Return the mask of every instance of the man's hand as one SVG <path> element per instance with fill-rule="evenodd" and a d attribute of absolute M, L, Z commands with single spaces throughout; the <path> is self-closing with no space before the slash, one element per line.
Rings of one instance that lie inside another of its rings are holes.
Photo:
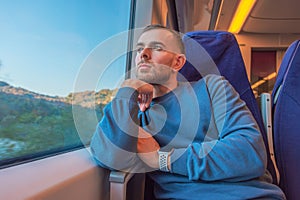
<path fill-rule="evenodd" d="M 149 107 L 153 97 L 153 86 L 150 84 L 137 79 L 128 79 L 123 82 L 122 87 L 129 87 L 133 88 L 138 91 L 139 95 L 138 94 L 138 99 L 140 110 L 143 112 Z"/>
<path fill-rule="evenodd" d="M 159 167 L 159 159 L 158 152 L 157 152 L 160 148 L 159 144 L 157 142 L 152 136 L 151 134 L 147 133 L 144 129 L 140 127 L 139 130 L 139 132 L 137 146 L 138 155 L 141 159 L 145 163 L 150 167 L 156 169 L 160 168 Z"/>

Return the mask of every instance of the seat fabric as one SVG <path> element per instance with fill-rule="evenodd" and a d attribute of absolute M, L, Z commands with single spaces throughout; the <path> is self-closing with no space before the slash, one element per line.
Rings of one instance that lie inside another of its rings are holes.
<path fill-rule="evenodd" d="M 299 40 L 292 43 L 285 54 L 278 73 L 272 95 L 273 103 L 272 101 L 273 119 L 274 147 L 277 165 L 280 175 L 280 180 L 279 185 L 285 193 L 288 200 L 294 200 L 299 199 L 300 195 L 300 151 L 300 125 L 299 121 L 300 113 L 300 42 Z"/>
<path fill-rule="evenodd" d="M 232 85 L 239 94 L 241 99 L 245 101 L 249 109 L 252 113 L 257 122 L 263 137 L 267 150 L 269 150 L 266 130 L 265 130 L 260 110 L 250 85 L 247 75 L 244 62 L 240 50 L 238 43 L 234 35 L 231 33 L 223 31 L 196 31 L 185 34 L 184 39 L 183 38 L 186 48 L 187 61 L 183 68 L 179 71 L 181 75 L 177 76 L 180 81 L 196 81 L 208 74 L 216 74 L 224 76 Z M 268 153 L 268 160 L 267 167 L 272 176 L 274 184 L 277 182 L 274 166 L 271 160 L 269 152 Z"/>

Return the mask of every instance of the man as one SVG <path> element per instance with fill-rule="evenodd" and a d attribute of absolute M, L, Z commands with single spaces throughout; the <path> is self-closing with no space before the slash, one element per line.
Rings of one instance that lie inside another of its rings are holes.
<path fill-rule="evenodd" d="M 228 82 L 218 75 L 207 75 L 197 82 L 193 83 L 183 83 L 177 81 L 177 74 L 186 61 L 184 47 L 179 34 L 162 26 L 150 25 L 144 29 L 138 40 L 136 47 L 136 79 L 129 79 L 124 81 L 116 96 L 104 110 L 104 116 L 99 124 L 91 142 L 91 150 L 96 160 L 102 167 L 133 172 L 147 172 L 147 176 L 153 183 L 153 194 L 156 199 L 285 199 L 284 195 L 278 187 L 268 182 L 268 176 L 266 172 L 266 153 L 262 138 L 255 121 L 244 103 Z"/>

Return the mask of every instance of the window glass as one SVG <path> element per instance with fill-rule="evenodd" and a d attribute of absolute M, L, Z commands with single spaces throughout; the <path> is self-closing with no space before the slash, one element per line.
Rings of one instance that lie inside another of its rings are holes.
<path fill-rule="evenodd" d="M 115 90 L 115 84 L 112 80 L 118 79 L 125 71 L 126 55 L 120 57 L 111 65 L 118 65 L 118 69 L 112 72 L 108 70 L 95 90 L 84 88 L 79 92 L 73 93 L 74 82 L 82 64 L 92 50 L 114 35 L 128 30 L 130 15 L 130 0 L 41 0 L 2 0 L 0 4 L 1 9 L 0 16 L 0 146 L 0 163 L 2 167 L 6 164 L 21 160 L 63 151 L 70 148 L 82 146 L 82 141 L 77 132 L 72 113 L 72 97 L 76 95 L 78 101 L 74 103 L 84 112 L 91 112 L 96 110 L 98 119 L 102 116 L 102 109 L 110 99 Z M 87 127 L 84 143 L 88 143 L 89 139 L 93 133 L 95 127 Z M 89 102 L 91 94 L 97 98 Z M 95 108 L 93 102 L 97 104 Z"/>
<path fill-rule="evenodd" d="M 256 97 L 257 97 L 262 93 L 271 93 L 275 83 L 276 73 L 276 50 L 252 50 L 251 55 L 251 83 L 253 91 Z"/>

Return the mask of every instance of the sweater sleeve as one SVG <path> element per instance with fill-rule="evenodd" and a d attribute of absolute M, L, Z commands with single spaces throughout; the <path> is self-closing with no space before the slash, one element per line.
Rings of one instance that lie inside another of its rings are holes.
<path fill-rule="evenodd" d="M 207 90 L 210 97 L 210 105 L 212 112 L 212 117 L 216 127 L 217 133 L 206 133 L 206 135 L 210 135 L 214 137 L 207 137 L 202 143 L 191 143 L 187 148 L 175 149 L 173 154 L 171 155 L 172 173 L 175 173 L 187 176 L 191 180 L 216 181 L 220 180 L 227 181 L 241 181 L 259 177 L 265 173 L 266 167 L 266 152 L 262 137 L 254 118 L 248 109 L 244 101 L 240 99 L 238 94 L 226 80 L 219 76 L 212 75 L 205 78 Z"/>
<path fill-rule="evenodd" d="M 132 171 L 133 167 L 137 167 L 137 163 L 140 163 L 137 155 L 136 154 L 136 149 L 138 129 L 138 120 L 137 115 L 138 111 L 137 96 L 137 92 L 131 88 L 120 88 L 114 99 L 104 108 L 103 112 L 104 114 L 101 120 L 98 124 L 95 132 L 91 140 L 91 151 L 97 163 L 101 166 L 105 168 L 124 171 Z"/>

